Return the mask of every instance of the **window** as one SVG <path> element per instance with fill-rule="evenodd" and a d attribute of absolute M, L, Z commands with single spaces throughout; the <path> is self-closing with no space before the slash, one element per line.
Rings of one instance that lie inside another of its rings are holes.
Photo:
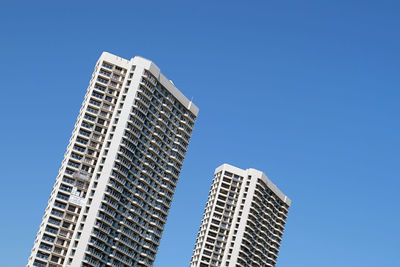
<path fill-rule="evenodd" d="M 76 163 L 72 161 L 68 161 L 68 165 L 76 168 L 79 168 L 80 164 Z"/>
<path fill-rule="evenodd" d="M 102 66 L 108 68 L 108 69 L 112 69 L 113 67 L 113 66 L 105 62 L 103 62 Z"/>
<path fill-rule="evenodd" d="M 60 226 L 61 221 L 50 217 L 48 221 L 50 223 L 58 226 L 59 224 Z"/>
<path fill-rule="evenodd" d="M 65 194 L 59 192 L 57 195 L 57 198 L 59 198 L 63 200 L 68 201 L 69 200 L 69 196 Z"/>
<path fill-rule="evenodd" d="M 55 239 L 55 238 L 50 236 L 46 234 L 44 234 L 42 239 L 47 242 L 53 243 Z"/>
<path fill-rule="evenodd" d="M 77 145 L 74 145 L 73 149 L 79 151 L 80 152 L 84 152 L 85 150 L 86 149 Z"/>
<path fill-rule="evenodd" d="M 101 133 L 102 129 L 100 126 L 96 126 L 95 129 L 95 131 Z"/>
<path fill-rule="evenodd" d="M 77 143 L 78 142 L 86 145 L 88 142 L 88 141 L 82 138 L 78 137 L 76 139 Z"/>
<path fill-rule="evenodd" d="M 96 142 L 91 141 L 90 144 L 90 146 L 96 148 L 97 144 Z"/>
<path fill-rule="evenodd" d="M 58 262 L 59 258 L 58 256 L 52 255 L 51 260 L 51 261 L 56 262 Z M 60 252 L 61 252 L 61 251 L 60 250 Z"/>
<path fill-rule="evenodd" d="M 82 129 L 80 129 L 79 132 L 80 134 L 85 136 L 88 137 L 90 136 L 90 132 Z"/>
<path fill-rule="evenodd" d="M 105 91 L 106 87 L 96 84 L 95 85 L 94 87 L 99 90 L 101 91 Z"/>
<path fill-rule="evenodd" d="M 97 98 L 102 99 L 103 98 L 103 94 L 95 93 L 97 92 L 92 92 L 92 96 L 93 96 Z"/>
<path fill-rule="evenodd" d="M 57 207 L 62 208 L 60 209 L 65 209 L 66 205 L 58 201 L 55 201 L 54 205 Z"/>
<path fill-rule="evenodd" d="M 42 259 L 47 260 L 49 256 L 49 254 L 41 253 L 43 252 L 38 252 L 37 255 L 37 257 Z"/>
<path fill-rule="evenodd" d="M 72 187 L 64 185 L 65 184 L 61 184 L 60 187 L 60 189 L 65 191 L 70 192 L 72 191 Z"/>
<path fill-rule="evenodd" d="M 46 226 L 45 231 L 53 234 L 57 234 L 58 233 L 58 229 L 50 226 Z"/>
<path fill-rule="evenodd" d="M 97 114 L 98 112 L 99 111 L 90 107 L 88 107 L 87 110 L 88 111 L 92 113 Z"/>
<path fill-rule="evenodd" d="M 95 117 L 87 114 L 86 115 L 85 113 L 84 118 L 91 121 L 95 121 Z"/>
<path fill-rule="evenodd" d="M 108 77 L 112 76 L 110 75 L 112 74 L 103 70 L 100 70 L 99 73 L 104 75 Z"/>
<path fill-rule="evenodd" d="M 75 212 L 76 208 L 75 206 L 69 205 L 68 210 L 72 212 Z"/>
<path fill-rule="evenodd" d="M 224 177 L 223 180 L 224 182 L 231 183 L 231 179 Z"/>
<path fill-rule="evenodd" d="M 98 81 L 102 83 L 107 84 L 108 82 L 108 80 L 100 78 L 99 76 L 97 79 L 97 81 Z"/>
<path fill-rule="evenodd" d="M 66 174 L 71 175 L 73 174 L 73 171 L 67 168 L 65 171 Z"/>
<path fill-rule="evenodd" d="M 90 103 L 96 106 L 100 106 L 101 104 L 101 102 L 91 99 L 90 98 L 89 103 Z"/>
<path fill-rule="evenodd" d="M 107 117 L 108 113 L 109 112 L 101 111 L 100 114 L 100 116 L 105 117 Z"/>
<path fill-rule="evenodd" d="M 40 267 L 46 267 L 46 263 L 41 262 L 37 260 L 35 260 L 33 264 L 33 266 Z"/>
<path fill-rule="evenodd" d="M 93 125 L 90 124 L 85 122 L 81 122 L 83 123 L 81 124 L 83 128 L 84 127 L 89 129 L 93 129 Z"/>
<path fill-rule="evenodd" d="M 79 160 L 83 157 L 75 153 L 71 153 L 71 157 L 75 159 Z"/>
<path fill-rule="evenodd" d="M 229 172 L 226 172 L 223 174 L 229 177 L 232 177 L 233 175 L 233 174 Z"/>
<path fill-rule="evenodd" d="M 59 211 L 55 209 L 52 209 L 51 214 L 56 216 L 59 217 L 63 217 L 63 212 Z"/>

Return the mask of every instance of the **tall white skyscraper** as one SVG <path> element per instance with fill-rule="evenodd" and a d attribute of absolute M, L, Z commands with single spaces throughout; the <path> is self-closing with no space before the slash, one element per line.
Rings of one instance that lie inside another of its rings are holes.
<path fill-rule="evenodd" d="M 214 267 L 218 266 L 225 267 L 268 267 L 275 266 L 291 200 L 286 196 L 260 171 L 253 169 L 243 170 L 227 164 L 223 164 L 216 169 L 194 250 L 191 262 L 191 267 Z"/>
<path fill-rule="evenodd" d="M 129 60 L 104 52 L 100 57 L 96 65 L 76 123 L 32 250 L 27 266 L 44 266 L 51 267 L 74 266 L 152 266 L 158 247 L 198 111 L 197 107 L 190 101 L 161 73 L 159 68 L 149 60 L 139 57 L 135 57 Z"/>

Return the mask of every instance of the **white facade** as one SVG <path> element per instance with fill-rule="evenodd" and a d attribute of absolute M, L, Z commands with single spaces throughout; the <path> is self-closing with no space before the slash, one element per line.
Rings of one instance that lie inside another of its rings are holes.
<path fill-rule="evenodd" d="M 191 261 L 191 267 L 211 267 L 216 266 L 240 267 L 275 266 L 291 200 L 286 196 L 260 171 L 253 169 L 243 170 L 227 164 L 223 164 L 216 169 L 202 221 Z"/>
<path fill-rule="evenodd" d="M 98 60 L 68 146 L 37 236 L 27 266 L 46 266 L 50 267 L 73 266 L 152 266 L 163 230 L 196 117 L 199 109 L 190 101 L 163 75 L 155 64 L 141 57 L 135 57 L 129 60 L 104 52 Z"/>

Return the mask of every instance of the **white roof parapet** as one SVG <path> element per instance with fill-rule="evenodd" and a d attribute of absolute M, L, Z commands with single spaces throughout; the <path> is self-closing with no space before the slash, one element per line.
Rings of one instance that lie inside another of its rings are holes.
<path fill-rule="evenodd" d="M 237 174 L 242 174 L 240 175 L 244 176 L 246 172 L 246 170 L 241 169 L 232 165 L 224 163 L 215 169 L 215 173 L 219 173 L 217 172 L 224 170 Z"/>
<path fill-rule="evenodd" d="M 102 52 L 101 57 L 100 55 L 99 61 L 102 60 L 104 60 L 115 65 L 120 65 L 124 66 L 124 68 L 128 69 L 130 61 L 121 57 L 118 56 L 110 53 L 108 52 Z"/>

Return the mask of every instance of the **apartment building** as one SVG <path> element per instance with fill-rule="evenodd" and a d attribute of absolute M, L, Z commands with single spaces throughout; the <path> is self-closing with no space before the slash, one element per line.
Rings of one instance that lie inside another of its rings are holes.
<path fill-rule="evenodd" d="M 263 172 L 253 169 L 244 170 L 224 163 L 216 169 L 206 205 L 201 225 L 198 234 L 191 262 L 191 267 L 212 267 L 216 266 L 241 267 L 271 267 L 276 265 L 277 259 L 289 208 L 291 200 L 280 191 L 267 177 Z"/>
<path fill-rule="evenodd" d="M 55 183 L 28 261 L 27 266 L 51 267 L 72 266 L 152 266 L 155 257 L 187 149 L 198 111 L 197 106 L 190 101 L 164 76 L 153 62 L 140 57 L 135 57 L 129 60 L 104 52 L 100 57 L 96 65 Z"/>

